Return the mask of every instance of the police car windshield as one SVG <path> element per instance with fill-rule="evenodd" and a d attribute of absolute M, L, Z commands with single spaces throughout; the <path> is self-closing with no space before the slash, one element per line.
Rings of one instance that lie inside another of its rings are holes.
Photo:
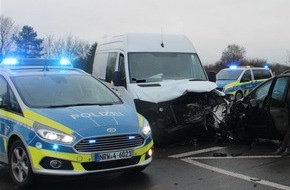
<path fill-rule="evenodd" d="M 128 59 L 129 65 L 131 83 L 142 82 L 157 82 L 165 80 L 172 80 L 193 79 L 191 78 L 202 80 L 207 80 L 206 75 L 197 55 L 190 53 L 179 53 L 157 52 L 148 52 L 142 53 L 136 52 L 138 53 L 129 53 Z"/>
<path fill-rule="evenodd" d="M 19 93 L 23 101 L 28 107 L 39 108 L 64 107 L 70 106 L 93 105 L 101 105 L 116 104 L 121 103 L 121 100 L 110 90 L 104 85 L 93 77 L 86 75 L 52 74 L 40 75 L 35 75 L 15 76 L 12 78 L 13 82 Z"/>
<path fill-rule="evenodd" d="M 244 70 L 238 69 L 224 69 L 217 73 L 217 77 L 216 75 L 217 80 L 237 80 L 243 71 Z"/>

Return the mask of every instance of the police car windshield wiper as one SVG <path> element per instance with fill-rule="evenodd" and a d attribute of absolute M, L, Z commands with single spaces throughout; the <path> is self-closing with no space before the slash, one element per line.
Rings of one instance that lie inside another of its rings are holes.
<path fill-rule="evenodd" d="M 101 105 L 99 106 L 106 105 L 113 105 L 113 103 L 80 103 L 76 104 L 70 104 L 56 105 L 47 106 L 46 108 L 57 108 L 66 107 L 81 106 L 97 105 Z"/>

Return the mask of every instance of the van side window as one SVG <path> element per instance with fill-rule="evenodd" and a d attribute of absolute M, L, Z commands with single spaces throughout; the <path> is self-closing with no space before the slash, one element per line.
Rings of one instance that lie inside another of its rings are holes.
<path fill-rule="evenodd" d="M 121 73 L 121 85 L 125 87 L 126 87 L 126 77 L 125 68 L 125 64 L 124 55 L 121 53 L 120 52 L 119 59 L 119 70 Z"/>
<path fill-rule="evenodd" d="M 263 79 L 270 78 L 272 77 L 270 71 L 266 69 L 253 69 L 254 80 L 258 80 Z"/>
<path fill-rule="evenodd" d="M 95 55 L 93 66 L 93 70 L 92 74 L 95 76 L 99 76 L 97 77 L 103 80 L 105 80 L 106 70 L 106 65 L 108 57 L 108 53 L 99 53 Z"/>
<path fill-rule="evenodd" d="M 111 82 L 113 74 L 113 73 L 115 70 L 116 63 L 117 57 L 117 52 L 110 52 L 108 53 L 99 53 L 95 55 L 93 70 L 92 74 L 95 76 L 99 76 L 97 77 L 108 82 Z"/>
<path fill-rule="evenodd" d="M 251 74 L 250 70 L 246 70 L 248 71 L 245 71 L 241 79 L 241 82 L 247 82 L 251 81 Z"/>
<path fill-rule="evenodd" d="M 109 82 L 110 83 L 112 81 L 113 77 L 113 72 L 115 71 L 117 56 L 117 52 L 110 52 L 108 55 L 106 70 L 106 76 L 105 81 Z"/>

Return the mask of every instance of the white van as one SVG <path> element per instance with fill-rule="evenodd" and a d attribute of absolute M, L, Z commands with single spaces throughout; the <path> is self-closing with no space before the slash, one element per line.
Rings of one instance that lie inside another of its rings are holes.
<path fill-rule="evenodd" d="M 213 82 L 210 82 L 207 75 L 191 42 L 184 35 L 162 34 L 127 34 L 110 37 L 100 40 L 96 50 L 93 67 L 93 75 L 98 78 L 112 85 L 112 88 L 116 91 L 141 114 L 147 118 L 152 128 L 154 142 L 160 145 L 189 140 L 193 138 L 199 138 L 201 132 L 205 132 L 209 125 L 213 125 L 211 114 L 211 109 L 215 106 L 221 103 L 217 97 L 223 96 L 220 92 L 216 90 L 217 85 Z"/>

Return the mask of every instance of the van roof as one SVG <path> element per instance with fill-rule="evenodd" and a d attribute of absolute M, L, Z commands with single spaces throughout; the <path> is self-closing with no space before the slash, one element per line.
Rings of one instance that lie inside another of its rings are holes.
<path fill-rule="evenodd" d="M 196 53 L 195 49 L 190 41 L 186 36 L 178 34 L 169 34 L 137 33 L 128 33 L 130 34 L 119 35 L 105 38 L 99 41 L 98 40 L 98 44 L 97 51 L 120 50 L 131 52 L 177 52 L 192 53 Z"/>

